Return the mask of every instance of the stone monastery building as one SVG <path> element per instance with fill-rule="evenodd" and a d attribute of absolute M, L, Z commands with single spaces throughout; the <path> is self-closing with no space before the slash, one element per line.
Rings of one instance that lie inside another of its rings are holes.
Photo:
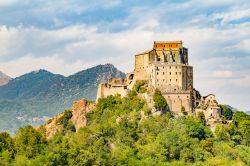
<path fill-rule="evenodd" d="M 155 41 L 152 50 L 141 53 L 135 55 L 135 65 L 133 73 L 128 73 L 126 78 L 112 78 L 106 83 L 100 84 L 98 88 L 97 99 L 105 97 L 109 95 L 114 95 L 118 93 L 123 97 L 132 89 L 136 81 L 147 81 L 148 87 L 160 89 L 169 106 L 169 110 L 175 114 L 181 114 L 184 109 L 186 113 L 191 115 L 201 111 L 203 111 L 208 122 L 209 121 L 216 121 L 220 119 L 220 109 L 218 105 L 214 95 L 209 95 L 205 97 L 201 97 L 198 91 L 193 88 L 193 67 L 189 65 L 188 58 L 188 49 L 184 47 L 182 41 Z M 143 97 L 147 100 L 148 104 L 153 106 L 152 95 L 147 94 Z"/>

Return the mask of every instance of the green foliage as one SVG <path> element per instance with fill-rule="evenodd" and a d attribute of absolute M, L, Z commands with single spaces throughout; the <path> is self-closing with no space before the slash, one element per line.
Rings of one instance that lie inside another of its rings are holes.
<path fill-rule="evenodd" d="M 185 116 L 174 118 L 168 113 L 154 117 L 149 116 L 145 118 L 141 118 L 141 111 L 149 110 L 144 100 L 140 99 L 135 93 L 131 92 L 127 97 L 123 98 L 119 96 L 109 96 L 101 100 L 97 105 L 96 109 L 87 114 L 88 125 L 77 132 L 61 133 L 55 136 L 52 140 L 48 141 L 43 137 L 42 129 L 37 130 L 29 126 L 20 129 L 13 139 L 6 133 L 0 133 L 0 143 L 1 147 L 0 156 L 0 165 L 50 165 L 54 166 L 61 165 L 164 165 L 168 166 L 177 165 L 209 165 L 250 165 L 250 147 L 246 147 L 249 131 L 247 127 L 249 125 L 246 116 L 244 123 L 239 122 L 237 126 L 233 123 L 218 125 L 215 132 L 215 138 L 211 131 L 204 122 L 204 117 L 201 113 L 197 117 Z M 58 121 L 62 125 L 70 130 L 72 123 L 70 119 L 72 115 L 71 111 L 66 111 Z"/>
<path fill-rule="evenodd" d="M 198 117 L 197 115 L 198 120 L 202 125 L 206 126 L 206 121 L 205 117 L 204 112 L 198 112 Z"/>
<path fill-rule="evenodd" d="M 160 90 L 158 89 L 156 89 L 153 97 L 154 104 L 155 108 L 162 111 L 167 109 L 168 105 L 166 100 L 162 95 Z"/>
<path fill-rule="evenodd" d="M 17 154 L 21 154 L 27 157 L 28 158 L 32 158 L 43 151 L 43 148 L 46 143 L 46 140 L 43 135 L 31 126 L 26 126 L 28 127 L 20 128 L 19 130 L 14 138 L 15 142 L 15 149 Z"/>
<path fill-rule="evenodd" d="M 144 85 L 147 83 L 144 81 L 137 81 L 134 86 L 133 89 L 136 93 L 145 93 L 147 90 Z"/>
<path fill-rule="evenodd" d="M 234 114 L 232 110 L 225 105 L 219 105 L 221 109 L 222 113 L 222 117 L 223 116 L 228 120 L 232 120 L 233 114 Z"/>
<path fill-rule="evenodd" d="M 70 131 L 75 132 L 76 130 L 74 125 L 72 121 L 70 121 L 70 120 L 72 116 L 72 111 L 70 110 L 66 110 L 61 117 L 57 120 L 58 124 L 61 124 L 63 127 L 63 131 L 61 132 L 66 133 L 68 131 Z"/>

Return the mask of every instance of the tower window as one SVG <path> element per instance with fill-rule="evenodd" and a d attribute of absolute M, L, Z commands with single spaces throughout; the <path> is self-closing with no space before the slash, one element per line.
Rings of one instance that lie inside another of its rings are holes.
<path fill-rule="evenodd" d="M 171 76 L 171 71 L 170 74 Z"/>
<path fill-rule="evenodd" d="M 177 78 L 176 81 L 177 83 Z"/>
<path fill-rule="evenodd" d="M 181 75 L 181 72 L 178 73 Z"/>
<path fill-rule="evenodd" d="M 164 71 L 163 74 L 164 76 Z"/>
<path fill-rule="evenodd" d="M 177 76 L 177 71 L 176 74 Z"/>
<path fill-rule="evenodd" d="M 159 74 L 157 71 L 157 76 Z"/>

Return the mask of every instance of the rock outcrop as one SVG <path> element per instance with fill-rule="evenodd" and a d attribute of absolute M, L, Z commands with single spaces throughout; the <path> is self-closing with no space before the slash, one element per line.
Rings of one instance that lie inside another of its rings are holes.
<path fill-rule="evenodd" d="M 82 99 L 81 100 L 74 102 L 72 110 L 72 116 L 71 120 L 75 126 L 77 132 L 81 127 L 83 127 L 87 125 L 86 113 L 90 112 L 91 111 L 95 108 L 95 104 L 92 102 Z"/>
<path fill-rule="evenodd" d="M 87 125 L 87 121 L 86 114 L 87 113 L 93 110 L 95 107 L 96 106 L 94 102 L 83 99 L 80 100 L 75 102 L 74 102 L 73 106 L 71 110 L 72 115 L 68 121 L 71 121 L 73 124 L 77 132 L 81 127 L 83 127 Z M 63 124 L 60 123 L 61 120 L 64 116 L 65 112 L 58 114 L 57 116 L 52 119 L 50 119 L 44 127 L 46 136 L 49 140 L 50 139 L 59 132 L 63 130 Z"/>

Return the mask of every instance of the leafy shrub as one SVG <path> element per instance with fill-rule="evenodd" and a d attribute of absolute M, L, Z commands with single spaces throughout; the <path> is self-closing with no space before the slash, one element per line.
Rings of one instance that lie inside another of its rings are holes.
<path fill-rule="evenodd" d="M 162 95 L 160 90 L 158 89 L 156 89 L 153 97 L 154 104 L 155 108 L 162 111 L 167 109 L 168 105 L 166 100 Z"/>

